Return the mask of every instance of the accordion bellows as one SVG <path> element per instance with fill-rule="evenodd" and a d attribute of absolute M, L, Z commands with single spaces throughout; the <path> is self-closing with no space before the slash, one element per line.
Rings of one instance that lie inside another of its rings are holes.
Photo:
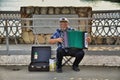
<path fill-rule="evenodd" d="M 72 31 L 65 31 L 64 34 L 64 47 L 70 48 L 69 47 L 77 48 L 81 48 L 81 49 L 89 47 L 88 46 L 88 44 L 86 40 L 87 36 L 87 32 L 80 31 L 76 31 L 70 30 Z"/>

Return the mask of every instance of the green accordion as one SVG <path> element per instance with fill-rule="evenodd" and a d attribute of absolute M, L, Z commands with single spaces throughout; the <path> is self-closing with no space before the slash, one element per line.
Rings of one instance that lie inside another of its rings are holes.
<path fill-rule="evenodd" d="M 64 46 L 64 47 L 69 48 L 78 48 L 83 49 L 88 48 L 88 43 L 86 39 L 87 37 L 87 32 L 83 31 L 76 31 L 73 30 L 69 31 L 65 31 L 64 34 L 64 38 L 63 36 L 64 40 L 64 44 L 63 42 Z"/>

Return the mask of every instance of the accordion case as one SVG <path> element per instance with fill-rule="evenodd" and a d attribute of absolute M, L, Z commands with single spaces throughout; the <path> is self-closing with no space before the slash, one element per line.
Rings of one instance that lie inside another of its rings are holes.
<path fill-rule="evenodd" d="M 88 34 L 86 33 L 88 32 L 82 31 L 76 31 L 70 30 L 72 31 L 65 31 L 64 34 L 64 38 L 63 36 L 64 40 L 64 44 L 63 42 L 64 46 L 64 47 L 69 48 L 77 48 L 84 49 L 88 48 L 88 42 L 86 40 Z"/>
<path fill-rule="evenodd" d="M 49 71 L 49 60 L 51 57 L 51 47 L 49 46 L 32 46 L 31 55 L 31 62 L 28 67 L 28 70 L 31 71 Z"/>

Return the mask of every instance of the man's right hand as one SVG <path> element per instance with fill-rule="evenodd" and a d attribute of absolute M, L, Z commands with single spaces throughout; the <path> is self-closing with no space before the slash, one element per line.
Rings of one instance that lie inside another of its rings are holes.
<path fill-rule="evenodd" d="M 57 38 L 57 42 L 63 43 L 63 38 Z"/>
<path fill-rule="evenodd" d="M 63 38 L 57 38 L 55 39 L 50 39 L 49 42 L 51 44 L 59 43 L 63 43 Z"/>

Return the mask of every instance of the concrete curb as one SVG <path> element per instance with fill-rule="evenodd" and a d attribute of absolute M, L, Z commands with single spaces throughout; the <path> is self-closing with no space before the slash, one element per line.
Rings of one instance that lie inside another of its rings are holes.
<path fill-rule="evenodd" d="M 86 54 L 82 61 L 80 65 L 84 65 L 99 66 L 120 66 L 120 56 L 114 55 L 108 55 L 110 56 L 106 55 L 88 55 Z M 0 65 L 29 65 L 30 61 L 31 61 L 30 56 L 31 55 L 0 55 Z"/>

